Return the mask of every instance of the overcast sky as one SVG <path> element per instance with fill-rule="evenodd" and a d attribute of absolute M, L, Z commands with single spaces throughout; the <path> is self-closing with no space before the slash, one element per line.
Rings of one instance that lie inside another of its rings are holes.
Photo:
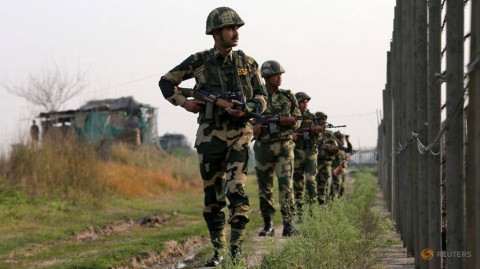
<path fill-rule="evenodd" d="M 0 81 L 19 83 L 26 80 L 28 74 L 37 72 L 45 65 L 54 61 L 71 73 L 83 70 L 88 72 L 89 87 L 80 95 L 67 103 L 63 109 L 75 109 L 88 100 L 129 96 L 158 108 L 158 126 L 159 135 L 167 133 L 183 133 L 193 145 L 196 129 L 196 116 L 170 104 L 163 97 L 158 87 L 158 78 L 190 55 L 213 46 L 212 37 L 205 35 L 205 24 L 208 13 L 218 6 L 228 6 L 237 11 L 246 24 L 239 30 L 240 38 L 238 49 L 253 57 L 261 65 L 264 61 L 273 59 L 281 63 L 286 70 L 281 88 L 307 92 L 312 98 L 308 106 L 312 112 L 323 111 L 329 116 L 329 122 L 335 125 L 347 124 L 342 131 L 351 135 L 353 146 L 372 146 L 376 145 L 378 112 L 382 107 L 382 93 L 386 80 L 386 54 L 389 49 L 392 32 L 395 0 L 370 0 L 364 1 L 342 0 L 330 1 L 320 0 L 302 1 L 264 0 L 260 1 L 170 0 L 86 0 L 82 1 L 66 0 L 0 0 Z M 41 110 L 8 93 L 2 88 L 0 92 L 0 120 L 3 129 L 0 141 L 3 150 L 27 130 L 32 120 Z M 184 86 L 193 86 L 193 79 L 180 84 Z"/>

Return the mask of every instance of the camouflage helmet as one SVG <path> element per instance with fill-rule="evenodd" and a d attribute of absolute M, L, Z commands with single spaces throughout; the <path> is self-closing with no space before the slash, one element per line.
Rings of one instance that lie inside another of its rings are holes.
<path fill-rule="evenodd" d="M 311 99 L 309 95 L 308 95 L 304 92 L 297 92 L 295 95 L 296 98 L 298 102 L 300 102 L 304 100 L 310 101 L 310 99 Z"/>
<path fill-rule="evenodd" d="M 341 139 L 343 136 L 343 134 L 338 130 L 333 133 L 334 135 L 337 139 Z"/>
<path fill-rule="evenodd" d="M 285 70 L 277 61 L 271 60 L 264 62 L 261 67 L 261 76 L 264 78 L 273 75 L 278 74 L 285 73 Z"/>
<path fill-rule="evenodd" d="M 245 24 L 244 22 L 237 13 L 237 12 L 232 9 L 228 7 L 218 7 L 210 12 L 207 18 L 206 25 L 206 34 L 211 35 L 214 31 L 226 26 L 231 26 L 235 25 L 239 27 L 243 26 Z"/>
<path fill-rule="evenodd" d="M 328 117 L 325 113 L 321 112 L 317 112 L 316 111 L 315 116 L 317 119 L 321 119 L 326 120 Z"/>

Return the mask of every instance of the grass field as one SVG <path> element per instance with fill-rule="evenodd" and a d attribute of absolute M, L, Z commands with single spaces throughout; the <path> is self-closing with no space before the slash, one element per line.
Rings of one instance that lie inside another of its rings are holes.
<path fill-rule="evenodd" d="M 93 148 L 52 148 L 34 149 L 24 148 L 12 155 L 0 160 L 0 261 L 0 268 L 119 268 L 152 261 L 175 259 L 176 250 L 190 244 L 195 247 L 195 251 L 210 255 L 206 226 L 202 218 L 203 194 L 195 156 L 174 156 L 147 149 L 133 151 L 126 147 L 120 146 L 110 150 L 108 157 L 98 156 Z M 300 228 L 301 234 L 288 242 L 282 250 L 272 249 L 263 261 L 262 268 L 293 268 L 289 264 L 304 264 L 303 268 L 318 268 L 312 264 L 323 264 L 327 268 L 369 268 L 365 267 L 346 267 L 357 262 L 373 264 L 374 260 L 359 256 L 368 254 L 375 245 L 375 240 L 385 226 L 369 207 L 376 186 L 372 170 L 363 170 L 354 174 L 355 190 L 345 198 L 321 209 L 315 208 L 312 217 L 306 217 Z M 253 235 L 263 225 L 258 204 L 256 179 L 253 174 L 248 177 L 247 192 L 251 199 L 251 220 L 247 228 Z M 58 161 L 59 154 L 71 162 L 78 162 L 74 165 Z M 278 210 L 274 221 L 281 224 L 281 217 Z M 88 157 L 87 160 L 79 160 L 79 156 Z M 346 263 L 338 263 L 340 258 Z"/>

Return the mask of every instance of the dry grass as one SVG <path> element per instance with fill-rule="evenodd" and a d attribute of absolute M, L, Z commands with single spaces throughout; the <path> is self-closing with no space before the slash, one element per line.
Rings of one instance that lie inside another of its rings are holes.
<path fill-rule="evenodd" d="M 201 180 L 189 181 L 174 179 L 171 171 L 165 170 L 164 173 L 158 172 L 144 168 L 109 162 L 111 163 L 104 163 L 103 170 L 103 175 L 106 183 L 120 195 L 133 198 L 135 197 L 152 198 L 158 197 L 158 195 L 164 195 L 173 191 L 178 192 L 197 192 L 202 190 L 201 184 Z"/>
<path fill-rule="evenodd" d="M 72 143 L 60 145 L 46 141 L 42 147 L 34 147 L 30 145 L 21 144 L 17 145 L 8 158 L 2 161 L 5 168 L 5 184 L 23 191 L 29 195 L 47 197 L 53 197 L 80 202 L 83 200 L 89 200 L 96 197 L 101 198 L 106 190 L 106 186 L 101 179 L 101 172 L 94 148 L 87 146 L 80 146 L 73 142 Z"/>
<path fill-rule="evenodd" d="M 30 144 L 19 144 L 8 156 L 0 158 L 0 185 L 19 190 L 31 196 L 57 198 L 73 201 L 75 203 L 100 203 L 106 198 L 116 194 L 127 197 L 152 197 L 174 191 L 179 192 L 201 191 L 202 187 L 196 157 L 191 155 L 175 157 L 153 147 L 142 147 L 134 149 L 122 144 L 114 144 L 100 150 L 93 146 L 79 144 L 75 141 L 63 142 L 56 141 L 54 142 L 44 141 L 42 145 L 35 147 Z"/>

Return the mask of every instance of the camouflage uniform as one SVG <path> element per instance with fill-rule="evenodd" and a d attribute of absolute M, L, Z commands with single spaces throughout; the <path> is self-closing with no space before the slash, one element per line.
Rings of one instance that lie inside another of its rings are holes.
<path fill-rule="evenodd" d="M 329 185 L 329 178 L 331 174 L 332 170 L 331 165 L 334 158 L 338 150 L 338 144 L 332 132 L 328 130 L 324 130 L 320 137 L 318 144 L 319 151 L 318 155 L 317 164 L 317 176 L 316 174 L 317 187 L 318 201 L 320 205 L 324 204 L 327 198 Z M 322 113 L 325 117 L 325 123 L 326 119 L 326 115 Z M 316 116 L 317 116 L 318 112 L 317 111 Z"/>
<path fill-rule="evenodd" d="M 231 226 L 230 247 L 241 248 L 245 233 L 245 227 L 249 220 L 247 214 L 250 210 L 249 199 L 245 192 L 245 188 L 250 147 L 253 136 L 252 127 L 247 118 L 234 118 L 216 106 L 211 107 L 207 104 L 198 115 L 199 125 L 196 136 L 195 146 L 197 150 L 204 187 L 204 202 L 203 215 L 208 227 L 213 246 L 217 250 L 225 247 L 226 242 L 224 234 L 225 216 L 223 209 L 227 206 L 226 197 L 229 201 L 229 217 L 228 222 Z M 165 98 L 174 105 L 183 105 L 187 98 L 177 86 L 183 81 L 195 77 L 196 84 L 215 94 L 236 93 L 240 92 L 246 99 L 246 110 L 262 114 L 266 107 L 265 93 L 261 79 L 259 75 L 257 62 L 252 58 L 246 55 L 241 51 L 232 51 L 224 58 L 217 49 L 213 49 L 195 53 L 189 57 L 162 77 L 159 84 Z M 231 18 L 238 15 L 231 8 L 217 8 L 211 12 L 207 20 L 207 34 L 211 34 L 215 30 L 210 23 L 222 23 L 219 28 L 229 25 L 244 25 L 240 18 Z"/>
<path fill-rule="evenodd" d="M 340 143 L 339 150 L 335 158 L 332 163 L 332 185 L 330 189 L 330 197 L 333 199 L 343 196 L 344 188 L 344 183 L 346 174 L 347 160 L 346 162 L 347 154 L 352 152 L 352 147 L 351 143 L 347 140 L 347 147 L 344 146 L 343 137 L 345 136 L 338 131 L 334 133 L 334 134 L 337 139 Z M 340 165 L 342 167 L 338 170 L 338 174 L 333 173 Z"/>
<path fill-rule="evenodd" d="M 297 210 L 301 215 L 304 199 L 310 204 L 317 198 L 317 189 L 315 178 L 317 167 L 317 154 L 318 156 L 317 144 L 321 134 L 315 134 L 310 131 L 302 131 L 294 141 L 295 143 L 294 158 L 294 172 L 293 177 L 294 185 L 293 185 L 295 200 L 297 206 Z M 308 118 L 302 120 L 299 130 L 302 130 L 319 125 L 314 116 L 308 109 L 301 115 Z M 301 92 L 296 94 L 297 100 L 299 103 L 302 97 Z M 305 188 L 307 192 L 307 197 L 305 198 L 304 197 Z M 310 98 L 307 96 L 309 101 Z"/>
<path fill-rule="evenodd" d="M 257 179 L 259 187 L 259 198 L 261 214 L 266 223 L 271 220 L 275 212 L 273 195 L 274 173 L 276 174 L 278 181 L 280 210 L 283 217 L 284 223 L 290 223 L 294 213 L 292 185 L 294 154 L 294 143 L 292 140 L 292 131 L 299 127 L 300 123 L 299 121 L 295 125 L 291 126 L 275 124 L 278 132 L 272 134 L 272 128 L 266 128 L 257 136 L 254 146 Z M 277 89 L 273 94 L 267 93 L 267 108 L 263 115 L 297 116 L 301 115 L 295 96 L 290 90 Z M 265 62 L 262 66 L 262 76 L 266 77 L 264 71 Z"/>

